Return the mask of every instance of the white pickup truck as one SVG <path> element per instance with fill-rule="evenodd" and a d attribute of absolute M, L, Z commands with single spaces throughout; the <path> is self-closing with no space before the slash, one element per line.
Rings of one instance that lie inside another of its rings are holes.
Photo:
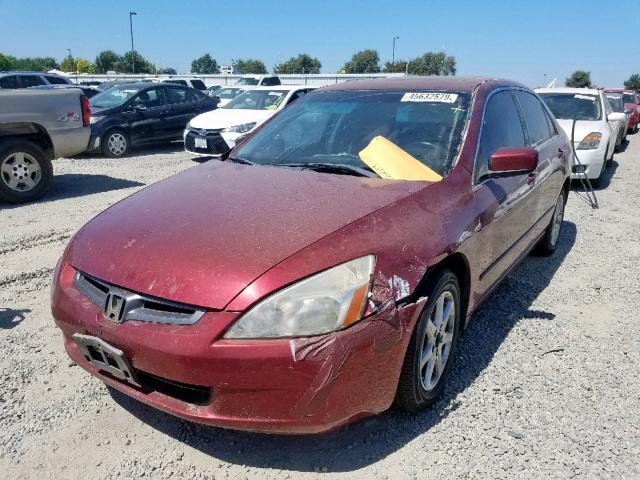
<path fill-rule="evenodd" d="M 55 90 L 0 90 L 0 202 L 20 203 L 34 200 L 44 195 L 50 186 L 53 176 L 52 159 L 79 154 L 87 149 L 90 135 L 90 111 L 87 97 L 83 95 L 81 90 L 72 88 Z"/>

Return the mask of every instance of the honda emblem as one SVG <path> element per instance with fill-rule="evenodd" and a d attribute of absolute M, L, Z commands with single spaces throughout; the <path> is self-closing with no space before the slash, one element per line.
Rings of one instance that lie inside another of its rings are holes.
<path fill-rule="evenodd" d="M 104 314 L 107 319 L 113 322 L 118 323 L 122 323 L 124 317 L 126 300 L 124 297 L 111 293 L 107 294 L 106 304 L 104 310 Z"/>

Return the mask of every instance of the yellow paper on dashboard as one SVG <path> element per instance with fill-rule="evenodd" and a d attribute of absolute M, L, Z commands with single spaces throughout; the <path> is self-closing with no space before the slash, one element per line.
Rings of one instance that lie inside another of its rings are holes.
<path fill-rule="evenodd" d="M 376 136 L 369 143 L 359 154 L 362 161 L 381 177 L 388 179 L 427 181 L 436 182 L 442 180 L 442 176 L 415 158 L 387 139 L 381 136 Z"/>

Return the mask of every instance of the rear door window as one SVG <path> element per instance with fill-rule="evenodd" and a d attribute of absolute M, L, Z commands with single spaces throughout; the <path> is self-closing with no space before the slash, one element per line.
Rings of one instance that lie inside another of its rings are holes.
<path fill-rule="evenodd" d="M 529 146 L 534 148 L 540 145 L 552 137 L 552 132 L 544 108 L 540 102 L 533 94 L 524 91 L 518 90 L 515 95 L 522 109 L 523 114 L 527 130 L 529 142 Z"/>
<path fill-rule="evenodd" d="M 168 103 L 172 104 L 179 103 L 183 103 L 191 101 L 190 95 L 186 88 L 174 88 L 170 87 L 166 89 L 167 93 L 167 99 Z"/>
<path fill-rule="evenodd" d="M 38 75 L 21 75 L 20 77 L 23 87 L 25 88 L 42 85 L 46 85 L 43 79 Z"/>
<path fill-rule="evenodd" d="M 206 86 L 202 80 L 197 79 L 191 81 L 192 87 L 198 90 L 206 90 Z"/>
<path fill-rule="evenodd" d="M 489 158 L 500 148 L 520 148 L 525 147 L 525 137 L 522 125 L 522 121 L 511 94 L 508 90 L 498 92 L 490 97 L 486 106 L 483 120 L 481 138 L 475 168 L 475 182 L 481 181 L 488 172 Z"/>
<path fill-rule="evenodd" d="M 0 88 L 5 89 L 15 89 L 19 88 L 17 77 L 14 75 L 8 75 L 10 76 L 0 77 Z"/>

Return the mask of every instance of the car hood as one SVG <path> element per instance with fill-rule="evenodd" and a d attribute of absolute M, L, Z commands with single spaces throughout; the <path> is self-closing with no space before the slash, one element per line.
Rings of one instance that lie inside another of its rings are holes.
<path fill-rule="evenodd" d="M 587 135 L 592 132 L 601 132 L 604 138 L 608 132 L 607 123 L 601 120 L 595 121 L 586 121 L 580 120 L 576 122 L 574 136 L 574 142 L 578 143 Z M 573 120 L 569 119 L 557 119 L 558 123 L 570 140 L 571 138 Z"/>
<path fill-rule="evenodd" d="M 220 108 L 215 110 L 198 115 L 190 121 L 190 125 L 194 128 L 201 129 L 219 129 L 252 122 L 261 123 L 272 116 L 276 112 L 271 110 L 226 109 Z"/>
<path fill-rule="evenodd" d="M 221 310 L 249 284 L 271 268 L 304 248 L 356 220 L 425 187 L 429 183 L 385 180 L 272 167 L 248 166 L 212 160 L 153 185 L 114 205 L 89 222 L 76 234 L 67 254 L 67 261 L 77 269 L 118 286 L 137 292 L 177 302 Z"/>

